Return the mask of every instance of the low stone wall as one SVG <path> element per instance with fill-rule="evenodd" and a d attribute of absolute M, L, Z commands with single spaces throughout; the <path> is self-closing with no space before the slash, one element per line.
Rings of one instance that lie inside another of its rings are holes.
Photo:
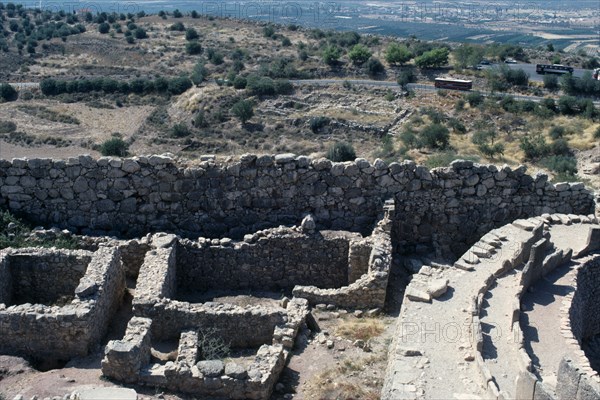
<path fill-rule="evenodd" d="M 124 382 L 165 388 L 175 391 L 213 398 L 246 399 L 268 399 L 283 369 L 299 328 L 304 323 L 308 310 L 308 303 L 302 299 L 295 299 L 286 304 L 285 310 L 279 310 L 280 317 L 277 325 L 271 330 L 270 343 L 261 344 L 252 363 L 247 366 L 236 363 L 235 359 L 221 360 L 200 360 L 198 330 L 206 326 L 213 328 L 221 325 L 220 321 L 215 324 L 207 325 L 192 318 L 180 332 L 177 358 L 175 362 L 169 361 L 165 365 L 150 364 L 151 342 L 155 334 L 160 333 L 162 320 L 139 317 L 134 317 L 129 323 L 125 336 L 122 340 L 109 342 L 105 350 L 105 356 L 102 362 L 102 369 L 105 376 Z M 221 309 L 220 314 L 213 317 L 218 320 L 228 318 L 230 313 L 235 318 L 241 317 L 236 312 L 239 307 L 234 307 L 229 310 Z M 254 333 L 261 327 L 255 324 L 237 328 L 245 331 L 246 335 L 249 329 Z M 254 314 L 255 306 L 245 310 L 247 314 Z M 219 336 L 225 340 L 231 338 L 218 332 Z M 157 315 L 162 316 L 165 310 L 161 310 Z"/>
<path fill-rule="evenodd" d="M 13 286 L 12 275 L 9 266 L 8 257 L 0 255 L 0 304 L 11 304 L 12 300 L 12 284 Z"/>
<path fill-rule="evenodd" d="M 177 289 L 177 269 L 176 264 L 177 254 L 180 248 L 177 244 L 177 238 L 172 235 L 153 237 L 153 243 L 161 241 L 160 247 L 147 253 L 144 263 L 141 267 L 135 296 L 133 302 L 135 316 L 153 319 L 152 335 L 159 340 L 177 338 L 182 331 L 190 327 L 211 327 L 228 343 L 235 347 L 257 347 L 263 344 L 271 342 L 275 326 L 283 322 L 280 310 L 276 310 L 259 307 L 240 307 L 217 303 L 195 304 L 175 300 Z M 252 335 L 248 335 L 248 329 L 252 329 Z"/>
<path fill-rule="evenodd" d="M 147 318 L 133 317 L 128 323 L 127 329 L 124 337 L 117 341 L 110 341 L 105 349 L 105 355 L 102 361 L 102 371 L 104 376 L 126 383 L 136 383 L 141 369 L 150 363 L 151 353 L 151 332 L 152 320 Z"/>
<path fill-rule="evenodd" d="M 130 278 L 137 279 L 141 265 L 142 265 L 146 254 L 152 247 L 147 242 L 147 237 L 139 240 L 133 240 L 121 242 L 119 246 L 118 245 L 121 255 L 122 263 L 127 277 Z"/>
<path fill-rule="evenodd" d="M 397 212 L 393 237 L 397 251 L 406 252 L 433 247 L 445 254 L 461 255 L 487 231 L 518 219 L 550 212 L 586 214 L 594 213 L 593 195 L 580 184 L 549 184 L 545 175 L 528 176 L 523 166 L 516 169 L 475 164 L 465 161 L 454 162 L 451 167 L 430 171 L 409 161 L 387 164 L 379 159 L 372 163 L 364 159 L 343 163 L 286 154 L 262 156 L 248 155 L 222 163 L 207 160 L 193 167 L 164 156 L 137 157 L 129 159 L 78 157 L 62 161 L 45 159 L 17 159 L 0 162 L 0 204 L 41 224 L 58 226 L 85 233 L 106 233 L 136 237 L 148 232 L 175 232 L 184 236 L 224 237 L 241 238 L 246 233 L 280 225 L 297 224 L 308 212 L 316 216 L 319 229 L 349 230 L 366 234 L 371 230 L 385 199 L 395 198 Z"/>
<path fill-rule="evenodd" d="M 598 313 L 598 299 L 600 295 L 600 255 L 596 254 L 587 259 L 583 264 L 578 267 L 576 278 L 576 291 L 567 297 L 562 309 L 563 317 L 562 325 L 563 329 L 563 334 L 573 348 L 576 358 L 563 360 L 559 370 L 558 383 L 561 387 L 560 392 L 557 385 L 557 393 L 565 399 L 571 394 L 577 394 L 578 398 L 600 398 L 600 378 L 597 371 L 592 368 L 586 354 L 582 350 L 583 341 L 600 333 L 600 317 Z"/>
<path fill-rule="evenodd" d="M 588 261 L 583 268 L 579 269 L 577 275 L 577 290 L 574 295 L 571 304 L 570 312 L 571 328 L 576 339 L 580 341 L 600 333 L 600 306 L 599 302 L 600 296 L 600 257 L 597 257 L 592 260 Z"/>
<path fill-rule="evenodd" d="M 391 221 L 387 210 L 386 215 L 377 225 L 371 236 L 359 242 L 361 244 L 354 247 L 360 250 L 352 253 L 349 262 L 351 271 L 356 275 L 363 270 L 364 254 L 365 250 L 369 250 L 368 256 L 367 269 L 358 279 L 347 286 L 337 289 L 325 289 L 314 286 L 296 286 L 293 291 L 293 296 L 307 299 L 311 305 L 322 304 L 330 304 L 344 308 L 384 308 L 388 281 L 392 260 L 392 246 L 390 234 L 391 228 Z"/>
<path fill-rule="evenodd" d="M 304 232 L 300 229 L 280 227 L 247 235 L 242 242 L 235 242 L 229 239 L 214 240 L 182 241 L 177 250 L 177 281 L 178 291 L 185 292 L 205 291 L 218 289 L 235 290 L 291 290 L 296 284 L 317 285 L 322 288 L 337 288 L 348 284 L 348 261 L 350 241 L 360 239 L 361 235 L 342 232 L 323 231 Z"/>
<path fill-rule="evenodd" d="M 28 253 L 30 263 L 35 263 L 38 255 L 43 261 L 53 257 L 53 253 L 58 252 L 60 260 L 65 254 L 80 259 L 89 259 L 85 273 L 72 293 L 74 299 L 63 307 L 29 303 L 9 306 L 0 303 L 0 353 L 61 360 L 68 360 L 73 357 L 87 355 L 91 347 L 99 343 L 106 332 L 110 319 L 121 302 L 125 287 L 125 281 L 118 249 L 102 247 L 93 253 L 85 251 L 60 251 L 39 249 L 9 250 L 2 253 L 10 265 L 12 250 L 18 254 Z"/>
<path fill-rule="evenodd" d="M 85 273 L 91 258 L 89 253 L 82 251 L 65 251 L 59 250 L 51 252 L 41 252 L 37 249 L 14 250 L 7 253 L 8 263 L 12 280 L 15 284 L 12 289 L 12 304 L 22 304 L 26 303 L 51 305 L 63 298 L 72 297 L 79 282 Z"/>

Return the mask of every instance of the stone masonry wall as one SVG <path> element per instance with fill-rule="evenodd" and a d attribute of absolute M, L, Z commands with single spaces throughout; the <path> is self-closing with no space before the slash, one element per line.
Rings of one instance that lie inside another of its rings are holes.
<path fill-rule="evenodd" d="M 571 327 L 574 337 L 581 342 L 585 339 L 600 333 L 600 305 L 598 301 L 600 298 L 600 256 L 594 258 L 578 270 L 576 281 L 577 289 L 573 296 L 569 313 Z"/>
<path fill-rule="evenodd" d="M 121 301 L 125 288 L 125 280 L 118 249 L 102 247 L 93 253 L 81 250 L 65 252 L 77 255 L 79 259 L 86 257 L 90 259 L 86 272 L 72 292 L 74 299 L 62 307 L 28 303 L 10 306 L 0 303 L 0 354 L 12 354 L 30 356 L 37 358 L 49 358 L 61 360 L 67 360 L 75 356 L 85 356 L 92 347 L 100 342 L 107 329 L 109 322 Z M 26 252 L 32 255 L 36 252 L 41 259 L 50 258 L 56 250 L 40 249 L 18 249 L 20 253 Z M 36 263 L 33 256 L 31 262 Z"/>
<path fill-rule="evenodd" d="M 345 308 L 383 308 L 385 304 L 389 273 L 391 268 L 392 258 L 392 246 L 390 234 L 392 221 L 388 218 L 393 215 L 393 210 L 387 207 L 384 217 L 377 224 L 371 236 L 351 244 L 360 243 L 365 245 L 355 247 L 360 249 L 354 257 L 350 256 L 348 261 L 350 270 L 355 277 L 359 271 L 364 270 L 364 274 L 351 280 L 349 285 L 336 289 L 326 289 L 314 286 L 308 286 L 296 285 L 293 290 L 293 296 L 307 299 L 310 304 L 329 304 Z M 369 251 L 366 256 L 363 254 L 365 250 Z"/>
<path fill-rule="evenodd" d="M 350 239 L 361 236 L 338 232 L 324 231 L 307 234 L 293 228 L 277 228 L 246 236 L 243 242 L 222 241 L 216 240 L 214 244 L 210 241 L 188 241 L 177 248 L 177 271 L 178 291 L 189 292 L 217 289 L 238 290 L 277 290 L 284 289 L 291 290 L 296 284 L 316 285 L 322 288 L 337 288 L 348 284 L 348 256 Z"/>
<path fill-rule="evenodd" d="M 9 267 L 8 259 L 5 254 L 0 256 L 0 303 L 10 304 L 12 300 L 12 278 Z"/>
<path fill-rule="evenodd" d="M 525 174 L 525 166 L 513 170 L 507 166 L 500 168 L 493 166 L 474 165 L 467 161 L 455 161 L 450 168 L 439 168 L 430 172 L 424 169 L 416 168 L 414 173 L 420 180 L 409 180 L 411 173 L 403 173 L 403 181 L 408 185 L 407 189 L 396 193 L 396 234 L 398 250 L 402 252 L 414 251 L 419 243 L 434 243 L 437 250 L 443 254 L 461 255 L 474 243 L 486 233 L 493 229 L 520 218 L 526 218 L 547 213 L 581 214 L 586 215 L 594 213 L 593 195 L 580 183 L 573 184 L 565 183 L 553 185 L 547 181 L 547 175 L 539 174 L 534 177 Z"/>
<path fill-rule="evenodd" d="M 256 347 L 271 341 L 274 327 L 282 322 L 281 312 L 257 307 L 246 308 L 214 303 L 192 304 L 175 300 L 177 290 L 176 281 L 178 272 L 176 266 L 180 246 L 176 245 L 178 239 L 173 235 L 154 235 L 151 243 L 158 248 L 148 252 L 141 267 L 133 303 L 134 316 L 153 319 L 152 335 L 160 340 L 177 338 L 181 332 L 190 327 L 213 327 L 225 341 L 236 347 Z M 250 329 L 253 335 L 247 335 Z"/>
<path fill-rule="evenodd" d="M 445 253 L 459 255 L 487 231 L 518 218 L 556 212 L 588 215 L 595 210 L 592 195 L 579 184 L 550 185 L 545 176 L 528 177 L 523 168 L 480 166 L 464 161 L 456 162 L 450 167 L 430 171 L 409 161 L 388 164 L 378 159 L 372 164 L 363 159 L 344 163 L 333 163 L 328 160 L 283 154 L 274 156 L 242 155 L 239 160 L 221 164 L 206 160 L 197 166 L 178 165 L 170 158 L 162 156 L 139 157 L 128 159 L 79 157 L 61 161 L 42 159 L 0 161 L 0 205 L 24 214 L 36 222 L 86 232 L 137 236 L 156 230 L 193 236 L 242 238 L 243 234 L 274 226 L 297 224 L 305 214 L 313 213 L 320 229 L 350 230 L 365 233 L 370 232 L 385 199 L 396 197 L 395 244 L 398 251 L 412 251 L 420 245 L 433 246 Z"/>
<path fill-rule="evenodd" d="M 72 297 L 79 282 L 85 273 L 91 258 L 88 254 L 66 251 L 59 251 L 44 253 L 40 253 L 36 250 L 12 251 L 8 257 L 9 270 L 14 284 L 12 291 L 12 302 L 17 305 L 26 303 L 51 305 L 62 297 Z"/>

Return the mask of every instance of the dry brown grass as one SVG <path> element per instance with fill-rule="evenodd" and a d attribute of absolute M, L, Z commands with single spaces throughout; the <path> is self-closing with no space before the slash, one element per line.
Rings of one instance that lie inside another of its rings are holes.
<path fill-rule="evenodd" d="M 384 324 L 380 319 L 374 318 L 366 318 L 362 319 L 352 319 L 343 321 L 336 329 L 335 334 L 344 338 L 352 340 L 362 340 L 367 341 L 382 334 L 385 328 Z"/>
<path fill-rule="evenodd" d="M 355 359 L 345 359 L 336 367 L 326 370 L 312 378 L 308 385 L 307 396 L 312 399 L 367 400 L 376 400 L 380 399 L 381 381 L 376 382 L 371 380 L 362 381 L 357 376 L 362 371 L 366 370 L 374 364 L 382 361 L 381 357 L 375 356 Z"/>

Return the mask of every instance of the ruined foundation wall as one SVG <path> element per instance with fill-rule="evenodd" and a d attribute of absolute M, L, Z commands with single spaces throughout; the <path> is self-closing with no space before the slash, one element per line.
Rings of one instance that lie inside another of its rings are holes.
<path fill-rule="evenodd" d="M 12 299 L 12 279 L 9 267 L 9 261 L 6 252 L 0 252 L 0 303 L 6 304 L 10 304 Z"/>
<path fill-rule="evenodd" d="M 0 304 L 0 354 L 10 354 L 67 360 L 75 356 L 86 356 L 90 348 L 98 343 L 105 332 L 110 318 L 121 300 L 125 284 L 117 249 L 103 248 L 94 253 L 80 250 L 67 252 L 77 254 L 79 258 L 86 257 L 90 258 L 86 273 L 72 292 L 75 298 L 68 304 L 62 307 L 37 304 L 22 304 L 8 307 L 4 304 Z M 50 256 L 55 250 L 37 249 L 38 254 L 43 260 Z M 34 249 L 28 250 L 33 254 Z"/>
<path fill-rule="evenodd" d="M 90 254 L 67 251 L 58 251 L 40 253 L 36 248 L 28 250 L 20 250 L 11 252 L 9 256 L 9 268 L 12 279 L 15 284 L 12 293 L 12 302 L 17 305 L 26 303 L 51 305 L 62 297 L 72 297 L 79 282 L 85 273 L 91 259 Z"/>
<path fill-rule="evenodd" d="M 532 177 L 525 174 L 524 167 L 512 170 L 508 167 L 480 166 L 465 161 L 454 162 L 452 166 L 432 171 L 409 162 L 388 164 L 378 159 L 372 164 L 363 159 L 345 163 L 333 163 L 325 159 L 312 160 L 306 156 L 283 155 L 273 156 L 244 155 L 238 161 L 222 164 L 203 162 L 198 166 L 177 165 L 170 157 L 155 156 L 126 159 L 79 157 L 61 161 L 42 159 L 0 161 L 0 205 L 24 214 L 36 222 L 91 233 L 107 232 L 129 236 L 138 236 L 151 231 L 173 232 L 193 236 L 242 238 L 243 234 L 274 226 L 297 224 L 306 213 L 313 213 L 320 229 L 348 230 L 369 233 L 385 199 L 396 197 L 395 235 L 397 251 L 413 251 L 418 244 L 433 245 L 445 253 L 459 255 L 487 231 L 516 219 L 554 212 L 588 214 L 594 213 L 593 196 L 579 184 L 549 184 L 545 176 Z"/>
<path fill-rule="evenodd" d="M 349 237 L 354 236 L 335 232 L 323 232 L 311 234 L 305 234 L 289 228 L 270 230 L 264 234 L 248 235 L 243 242 L 214 245 L 206 242 L 202 243 L 195 242 L 178 246 L 177 253 L 177 268 L 178 290 L 186 292 L 205 291 L 213 289 L 242 290 L 277 290 L 284 289 L 291 290 L 296 284 L 313 285 L 323 288 L 337 288 L 348 284 L 348 269 Z"/>
<path fill-rule="evenodd" d="M 152 336 L 160 340 L 178 338 L 181 332 L 190 327 L 198 327 L 202 329 L 215 329 L 222 338 L 236 347 L 257 347 L 271 341 L 273 335 L 274 327 L 282 322 L 280 312 L 258 307 L 247 308 L 215 303 L 197 304 L 192 304 L 175 300 L 178 288 L 176 282 L 178 274 L 176 264 L 180 255 L 182 246 L 177 245 L 175 236 L 168 235 L 161 237 L 165 247 L 158 248 L 147 253 L 138 278 L 138 283 L 133 301 L 134 316 L 153 319 Z"/>
<path fill-rule="evenodd" d="M 578 270 L 576 281 L 577 289 L 574 293 L 569 311 L 569 316 L 572 332 L 574 336 L 580 343 L 585 339 L 600 333 L 600 304 L 597 299 L 600 299 L 600 256 L 596 256 L 593 260 L 589 261 L 582 267 Z"/>
<path fill-rule="evenodd" d="M 195 304 L 173 301 L 165 301 L 153 304 L 136 304 L 135 315 L 141 317 L 153 319 L 152 336 L 159 340 L 171 340 L 179 337 L 180 333 L 189 328 L 214 329 L 217 335 L 230 345 L 237 348 L 255 348 L 267 343 L 271 343 L 275 326 L 283 322 L 280 311 L 261 307 L 240 307 L 223 304 Z"/>

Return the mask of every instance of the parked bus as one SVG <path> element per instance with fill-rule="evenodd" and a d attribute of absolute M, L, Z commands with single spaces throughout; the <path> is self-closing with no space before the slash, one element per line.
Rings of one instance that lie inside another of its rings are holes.
<path fill-rule="evenodd" d="M 556 64 L 536 64 L 536 72 L 539 74 L 544 74 L 548 73 L 555 74 L 560 74 L 573 73 L 575 68 L 568 66 Z"/>
<path fill-rule="evenodd" d="M 472 89 L 472 80 L 465 80 L 450 78 L 435 78 L 435 87 L 444 89 L 463 90 L 467 91 Z"/>

